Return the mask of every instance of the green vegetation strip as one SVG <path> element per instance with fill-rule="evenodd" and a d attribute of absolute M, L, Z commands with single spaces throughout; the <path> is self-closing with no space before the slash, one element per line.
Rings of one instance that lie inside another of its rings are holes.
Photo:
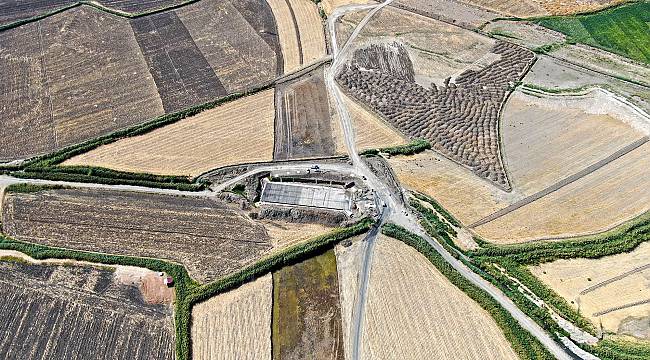
<path fill-rule="evenodd" d="M 567 35 L 567 43 L 580 43 L 603 49 L 650 65 L 650 6 L 650 2 L 643 2 L 637 2 L 589 14 L 560 17 L 562 16 L 545 17 L 534 20 L 535 23 Z"/>
<path fill-rule="evenodd" d="M 644 242 L 650 240 L 650 213 L 646 213 L 632 221 L 604 233 L 556 242 L 540 242 L 503 246 L 487 245 L 484 249 L 468 252 L 474 263 L 487 273 L 489 273 L 493 283 L 502 289 L 508 289 L 510 298 L 528 311 L 530 315 L 550 332 L 564 333 L 548 315 L 546 311 L 540 312 L 540 309 L 528 301 L 494 265 L 500 266 L 511 276 L 515 278 L 560 315 L 585 331 L 595 335 L 597 333 L 594 325 L 562 297 L 531 273 L 528 267 L 560 259 L 583 258 L 593 259 L 632 251 Z M 602 359 L 617 359 L 632 360 L 646 358 L 650 350 L 650 344 L 640 344 L 616 340 L 602 340 L 596 346 L 579 345 Z"/>
<path fill-rule="evenodd" d="M 501 329 L 515 352 L 523 359 L 555 359 L 542 344 L 519 324 L 501 305 L 486 292 L 477 287 L 459 273 L 448 263 L 442 257 L 427 241 L 399 226 L 392 224 L 387 224 L 382 229 L 382 233 L 399 240 L 416 249 L 422 254 L 453 284 L 475 301 L 490 314 Z"/>
<path fill-rule="evenodd" d="M 210 284 L 202 285 L 191 278 L 183 266 L 158 259 L 123 256 L 95 253 L 51 247 L 14 240 L 0 235 L 0 249 L 19 251 L 35 259 L 67 259 L 112 265 L 120 265 L 142 267 L 158 272 L 164 272 L 174 278 L 176 299 L 175 306 L 176 360 L 191 360 L 191 310 L 194 305 L 209 298 L 240 286 L 265 274 L 308 258 L 322 251 L 347 238 L 361 234 L 367 231 L 374 222 L 370 219 L 364 219 L 348 227 L 338 229 L 328 234 L 316 238 L 308 242 L 296 245 L 271 255 L 237 273 L 230 275 Z M 23 191 L 32 191 L 29 184 Z"/>
<path fill-rule="evenodd" d="M 423 151 L 431 148 L 431 144 L 427 141 L 422 139 L 417 139 L 407 144 L 393 147 L 389 147 L 376 149 L 369 149 L 364 151 L 359 154 L 362 155 L 377 155 L 381 153 L 385 153 L 391 155 L 412 155 Z"/>

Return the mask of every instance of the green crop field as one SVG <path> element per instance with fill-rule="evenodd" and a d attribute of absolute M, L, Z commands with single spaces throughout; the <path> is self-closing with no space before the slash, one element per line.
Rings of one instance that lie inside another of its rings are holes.
<path fill-rule="evenodd" d="M 568 42 L 581 43 L 600 48 L 646 63 L 650 63 L 650 2 L 639 2 L 587 15 L 583 15 L 563 17 L 552 17 L 540 19 L 536 21 L 540 25 L 563 33 L 568 36 Z"/>

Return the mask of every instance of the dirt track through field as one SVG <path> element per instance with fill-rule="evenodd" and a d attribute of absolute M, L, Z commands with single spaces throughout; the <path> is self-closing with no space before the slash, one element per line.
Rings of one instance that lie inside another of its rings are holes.
<path fill-rule="evenodd" d="M 649 137 L 644 137 L 626 146 L 607 157 L 568 177 L 538 192 L 518 201 L 513 204 L 469 225 L 470 229 L 486 224 L 520 208 L 550 194 L 588 175 L 638 148 L 648 142 Z"/>

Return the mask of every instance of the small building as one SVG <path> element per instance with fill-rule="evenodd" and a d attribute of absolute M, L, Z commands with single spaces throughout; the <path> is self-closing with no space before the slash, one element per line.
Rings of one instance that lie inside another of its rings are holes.
<path fill-rule="evenodd" d="M 166 286 L 171 287 L 174 285 L 174 281 L 173 278 L 168 276 L 163 279 L 163 282 Z"/>

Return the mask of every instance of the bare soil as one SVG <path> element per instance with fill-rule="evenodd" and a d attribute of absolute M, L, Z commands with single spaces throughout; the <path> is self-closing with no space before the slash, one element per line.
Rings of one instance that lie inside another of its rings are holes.
<path fill-rule="evenodd" d="M 222 202 L 206 198 L 189 198 L 174 196 L 100 190 L 65 189 L 26 194 L 7 193 L 3 209 L 3 231 L 8 235 L 23 240 L 45 245 L 112 254 L 158 258 L 176 261 L 187 267 L 191 276 L 202 282 L 212 281 L 254 262 L 271 249 L 271 242 L 263 226 L 255 223 L 240 212 L 227 208 Z"/>
<path fill-rule="evenodd" d="M 0 160 L 15 160 L 45 153 L 132 125 L 162 114 L 163 107 L 154 82 L 127 20 L 87 7 L 80 7 L 27 25 L 0 33 L 0 66 L 4 69 L 0 76 L 0 102 L 3 107 L 0 117 L 3 125 L 0 129 Z"/>
<path fill-rule="evenodd" d="M 276 115 L 274 160 L 295 159 L 313 157 L 330 156 L 336 154 L 336 141 L 333 134 L 335 125 L 330 114 L 329 100 L 323 76 L 323 69 L 322 67 L 292 82 L 280 84 L 276 87 Z"/>
<path fill-rule="evenodd" d="M 153 305 L 145 303 L 136 286 L 119 284 L 111 270 L 74 265 L 59 266 L 35 264 L 19 261 L 0 261 L 0 314 L 4 320 L 0 343 L 0 354 L 9 359 L 109 359 L 120 358 L 141 359 L 174 359 L 174 334 L 172 320 L 172 308 L 167 305 Z"/>

